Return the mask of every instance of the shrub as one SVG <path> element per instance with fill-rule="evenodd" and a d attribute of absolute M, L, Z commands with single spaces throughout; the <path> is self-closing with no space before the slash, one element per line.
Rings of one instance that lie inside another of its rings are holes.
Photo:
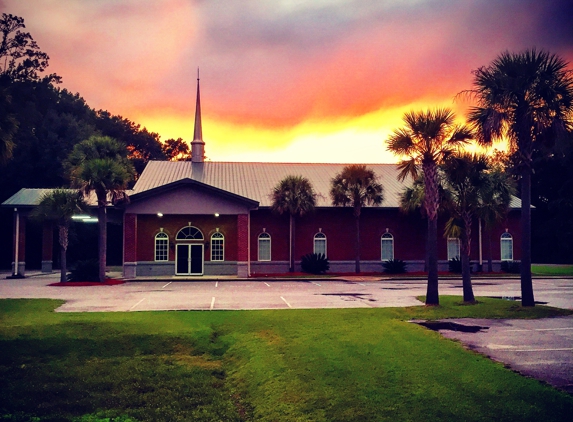
<path fill-rule="evenodd" d="M 329 270 L 329 263 L 327 258 L 322 254 L 311 253 L 306 255 L 302 256 L 301 261 L 301 266 L 303 271 L 307 273 L 315 274 L 319 274 L 324 273 Z"/>
<path fill-rule="evenodd" d="M 384 272 L 390 274 L 401 274 L 406 272 L 406 268 L 407 264 L 402 260 L 398 259 L 391 259 L 393 260 L 388 260 L 383 263 L 382 265 L 384 269 Z"/>
<path fill-rule="evenodd" d="M 502 261 L 501 264 L 501 269 L 503 272 L 512 273 L 520 273 L 520 262 L 518 261 Z"/>
<path fill-rule="evenodd" d="M 74 269 L 73 268 L 68 276 L 68 281 L 99 281 L 99 261 L 96 259 L 91 259 L 77 262 Z"/>
<path fill-rule="evenodd" d="M 448 263 L 449 268 L 449 272 L 454 273 L 461 273 L 462 271 L 462 267 L 461 260 L 459 257 L 455 257 L 451 259 L 450 259 Z"/>

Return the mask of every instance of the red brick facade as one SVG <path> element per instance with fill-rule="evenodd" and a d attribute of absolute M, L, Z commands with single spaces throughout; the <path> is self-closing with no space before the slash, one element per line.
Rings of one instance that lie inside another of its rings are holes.
<path fill-rule="evenodd" d="M 124 216 L 124 262 L 133 262 L 137 261 L 137 251 L 138 247 L 137 240 L 137 231 L 138 215 L 126 213 Z"/>

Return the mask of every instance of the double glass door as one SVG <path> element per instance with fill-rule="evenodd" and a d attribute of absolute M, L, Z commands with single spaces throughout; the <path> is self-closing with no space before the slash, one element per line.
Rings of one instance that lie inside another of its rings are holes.
<path fill-rule="evenodd" d="M 203 250 L 203 244 L 176 244 L 176 275 L 203 275 L 203 259 L 204 255 Z"/>

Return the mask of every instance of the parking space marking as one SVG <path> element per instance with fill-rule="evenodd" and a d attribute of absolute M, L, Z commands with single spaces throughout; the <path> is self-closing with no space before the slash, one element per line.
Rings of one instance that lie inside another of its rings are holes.
<path fill-rule="evenodd" d="M 314 282 L 311 283 L 313 284 L 320 287 L 321 285 L 321 284 Z"/>
<path fill-rule="evenodd" d="M 210 310 L 213 310 L 215 301 L 215 297 L 212 297 L 211 303 L 210 306 Z"/>
<path fill-rule="evenodd" d="M 170 282 L 168 283 L 161 287 L 164 288 L 170 285 L 172 282 Z"/>
<path fill-rule="evenodd" d="M 366 286 L 366 285 L 362 283 L 357 283 L 362 286 Z"/>
<path fill-rule="evenodd" d="M 268 287 L 271 287 L 269 286 L 271 285 L 266 282 L 263 283 Z"/>
<path fill-rule="evenodd" d="M 144 298 L 142 299 L 130 308 L 130 312 L 132 310 L 144 301 L 147 298 Z"/>
<path fill-rule="evenodd" d="M 216 281 L 215 288 L 219 287 L 218 286 L 218 281 Z"/>
<path fill-rule="evenodd" d="M 290 302 L 285 301 L 287 300 L 283 298 L 285 297 L 280 296 L 280 297 L 286 304 L 289 308 L 293 308 L 292 307 L 289 303 Z"/>
<path fill-rule="evenodd" d="M 513 352 L 533 352 L 554 351 L 568 351 L 573 350 L 573 348 L 523 348 L 527 345 L 508 345 L 488 344 L 487 347 L 493 350 L 505 350 Z"/>
<path fill-rule="evenodd" d="M 569 330 L 573 330 L 573 327 L 563 327 L 561 328 L 549 328 L 529 329 L 521 329 L 507 330 L 504 331 L 508 332 L 518 332 L 537 331 L 554 331 Z"/>

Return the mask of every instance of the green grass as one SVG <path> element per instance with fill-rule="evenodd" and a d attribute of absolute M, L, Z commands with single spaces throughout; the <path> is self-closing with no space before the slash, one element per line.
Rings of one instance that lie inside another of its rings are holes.
<path fill-rule="evenodd" d="M 546 264 L 532 264 L 531 268 L 532 274 L 537 275 L 543 275 L 566 276 L 573 276 L 573 265 L 568 265 Z"/>
<path fill-rule="evenodd" d="M 462 305 L 460 298 L 441 297 L 441 307 L 316 310 L 103 313 L 56 313 L 52 310 L 62 302 L 45 300 L 1 300 L 0 308 L 0 421 L 190 421 L 377 421 L 381 420 L 428 421 L 500 421 L 529 420 L 568 421 L 573 410 L 573 398 L 538 381 L 520 376 L 491 361 L 407 320 L 452 317 L 530 318 L 571 314 L 571 312 L 544 307 L 522 308 L 514 302 L 483 298 L 478 305 Z"/>

